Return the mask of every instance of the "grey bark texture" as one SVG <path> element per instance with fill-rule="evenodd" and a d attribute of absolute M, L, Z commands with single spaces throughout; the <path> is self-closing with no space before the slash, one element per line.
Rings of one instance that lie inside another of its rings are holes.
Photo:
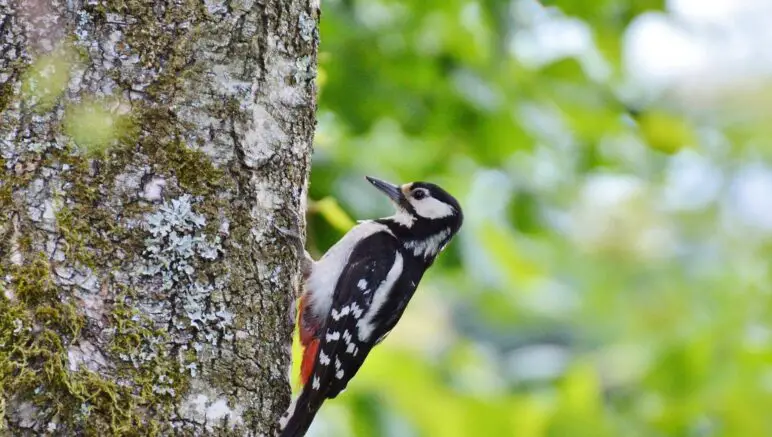
<path fill-rule="evenodd" d="M 297 245 L 284 229 L 304 235 L 304 208 L 315 120 L 319 4 L 313 0 L 154 1 L 134 0 L 0 0 L 0 373 L 0 436 L 51 435 L 271 435 L 290 398 L 289 375 L 293 301 L 301 283 Z"/>

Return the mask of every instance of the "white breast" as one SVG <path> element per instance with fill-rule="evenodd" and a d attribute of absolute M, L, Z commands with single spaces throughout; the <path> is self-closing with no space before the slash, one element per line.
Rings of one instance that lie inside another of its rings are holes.
<path fill-rule="evenodd" d="M 330 306 L 337 281 L 356 243 L 373 234 L 380 231 L 389 231 L 385 225 L 371 221 L 364 221 L 353 228 L 325 253 L 323 257 L 314 264 L 311 274 L 306 281 L 306 289 L 310 298 L 311 309 L 316 316 L 324 319 L 330 310 Z"/>

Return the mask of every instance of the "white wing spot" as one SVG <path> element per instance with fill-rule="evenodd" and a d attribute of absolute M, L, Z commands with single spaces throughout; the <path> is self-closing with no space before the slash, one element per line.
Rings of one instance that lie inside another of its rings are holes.
<path fill-rule="evenodd" d="M 312 384 L 312 388 L 315 390 L 319 390 L 320 388 L 320 378 L 317 376 L 316 375 L 313 379 Z"/>
<path fill-rule="evenodd" d="M 340 311 L 336 311 L 335 309 L 332 309 L 331 314 L 332 318 L 336 321 L 337 321 L 342 317 L 348 315 L 350 312 L 350 307 L 347 305 L 340 309 Z"/>
<path fill-rule="evenodd" d="M 341 367 L 341 363 L 337 357 L 336 356 L 335 362 L 335 366 L 336 370 L 339 370 Z"/>
<path fill-rule="evenodd" d="M 330 362 L 330 357 L 327 355 L 322 351 L 320 351 L 319 358 L 319 363 L 324 366 L 328 365 Z"/>
<path fill-rule="evenodd" d="M 356 355 L 357 348 L 355 344 L 355 343 L 351 342 L 353 343 L 349 343 L 347 347 L 346 352 L 350 354 Z"/>
<path fill-rule="evenodd" d="M 362 317 L 363 309 L 358 306 L 355 302 L 353 302 L 349 305 L 351 306 L 351 311 L 354 316 L 356 319 L 360 319 Z"/>
<path fill-rule="evenodd" d="M 348 330 L 345 330 L 343 334 L 343 338 L 346 344 L 350 344 L 350 343 L 352 336 Z"/>
<path fill-rule="evenodd" d="M 344 375 L 344 371 L 342 370 L 338 370 L 335 375 L 337 379 L 343 379 Z"/>
<path fill-rule="evenodd" d="M 366 280 L 364 279 L 360 279 L 357 284 L 357 286 L 361 291 L 365 291 L 366 290 L 368 285 Z"/>
<path fill-rule="evenodd" d="M 326 340 L 327 342 L 336 341 L 340 338 L 340 332 L 338 331 L 333 331 L 335 332 L 328 331 L 326 335 Z"/>

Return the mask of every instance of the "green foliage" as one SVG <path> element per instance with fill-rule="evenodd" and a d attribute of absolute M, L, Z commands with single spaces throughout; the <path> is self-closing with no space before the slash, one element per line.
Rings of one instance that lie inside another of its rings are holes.
<path fill-rule="evenodd" d="M 648 111 L 640 116 L 637 121 L 641 131 L 642 136 L 652 148 L 667 153 L 675 153 L 683 147 L 694 145 L 696 139 L 691 127 L 683 120 L 660 112 L 652 111 Z"/>
<path fill-rule="evenodd" d="M 772 435 L 770 368 L 772 352 L 769 227 L 737 217 L 734 182 L 749 165 L 766 168 L 757 158 L 769 156 L 763 93 L 739 90 L 713 111 L 690 111 L 651 97 L 657 92 L 631 92 L 622 63 L 627 28 L 643 13 L 663 9 L 665 1 L 589 0 L 516 1 L 461 1 L 339 0 L 324 3 L 318 132 L 311 187 L 309 246 L 320 255 L 358 219 L 390 213 L 390 206 L 361 177 L 369 174 L 394 181 L 431 180 L 457 194 L 467 214 L 463 230 L 425 277 L 401 324 L 371 356 L 345 394 L 328 403 L 314 435 L 421 436 L 733 436 Z M 527 37 L 547 18 L 585 28 L 589 37 L 590 57 L 574 53 L 551 55 Z M 695 179 L 684 195 L 678 183 L 698 176 L 683 163 L 698 163 L 709 176 Z"/>

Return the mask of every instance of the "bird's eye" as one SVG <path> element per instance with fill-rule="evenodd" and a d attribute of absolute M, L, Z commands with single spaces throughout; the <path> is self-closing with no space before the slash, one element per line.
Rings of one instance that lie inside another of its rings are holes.
<path fill-rule="evenodd" d="M 420 200 L 426 197 L 427 196 L 427 192 L 425 190 L 419 189 L 420 190 L 415 190 L 413 193 L 413 198 L 417 199 L 415 200 Z"/>

